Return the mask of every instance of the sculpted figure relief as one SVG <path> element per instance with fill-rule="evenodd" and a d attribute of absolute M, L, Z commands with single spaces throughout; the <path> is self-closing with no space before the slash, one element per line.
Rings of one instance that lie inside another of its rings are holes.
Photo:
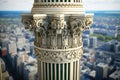
<path fill-rule="evenodd" d="M 57 29 L 62 29 L 66 28 L 67 24 L 66 25 L 66 21 L 64 21 L 64 17 L 60 18 L 60 20 L 58 22 L 58 24 L 61 26 Z"/>
<path fill-rule="evenodd" d="M 44 20 L 41 18 L 37 19 L 34 19 L 34 20 L 36 27 L 36 32 L 40 33 L 39 34 L 39 36 L 44 37 L 45 37 L 48 25 L 48 23 Z"/>
<path fill-rule="evenodd" d="M 64 49 L 68 48 L 68 37 L 67 36 L 63 36 L 62 41 L 62 48 Z"/>
<path fill-rule="evenodd" d="M 70 27 L 70 29 L 72 36 L 77 35 L 82 32 L 81 31 L 80 29 L 82 24 L 82 23 L 81 19 L 71 19 L 70 24 L 71 29 Z"/>
<path fill-rule="evenodd" d="M 53 19 L 51 23 L 51 29 L 56 29 L 57 27 L 57 20 L 55 19 Z"/>
<path fill-rule="evenodd" d="M 66 26 L 66 22 L 64 21 L 64 17 L 58 17 L 60 18 L 54 17 L 53 18 L 53 19 L 51 23 L 51 28 L 54 29 L 64 29 Z"/>

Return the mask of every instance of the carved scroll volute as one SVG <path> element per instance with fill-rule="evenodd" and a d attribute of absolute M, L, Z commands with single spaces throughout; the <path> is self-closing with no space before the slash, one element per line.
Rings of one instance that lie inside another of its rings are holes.
<path fill-rule="evenodd" d="M 84 29 L 89 29 L 90 27 L 93 23 L 93 14 L 87 14 L 83 21 L 84 25 Z"/>
<path fill-rule="evenodd" d="M 37 14 L 33 15 L 34 24 L 36 28 L 37 32 L 38 31 L 44 28 L 46 23 L 44 20 L 46 17 L 46 15 L 44 14 Z"/>
<path fill-rule="evenodd" d="M 82 33 L 85 29 L 89 29 L 93 22 L 93 15 L 91 14 L 86 14 L 88 15 L 84 15 L 86 16 L 81 18 L 81 17 L 74 16 L 70 16 L 70 21 L 69 22 L 71 23 L 69 23 L 72 36 L 73 35 L 78 35 L 82 34 Z"/>
<path fill-rule="evenodd" d="M 72 17 L 74 16 L 70 17 L 70 29 L 72 36 L 81 34 L 82 33 L 82 29 L 83 21 L 82 23 L 83 19 L 78 17 Z"/>
<path fill-rule="evenodd" d="M 23 14 L 22 17 L 22 23 L 24 24 L 25 28 L 26 29 L 30 29 L 33 25 L 33 16 L 30 14 Z"/>

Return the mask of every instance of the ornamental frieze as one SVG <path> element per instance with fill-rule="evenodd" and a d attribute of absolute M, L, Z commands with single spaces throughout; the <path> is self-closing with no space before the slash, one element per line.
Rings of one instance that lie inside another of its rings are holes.
<path fill-rule="evenodd" d="M 81 59 L 79 58 L 81 57 L 83 52 L 82 53 L 83 49 L 84 48 L 80 47 L 76 48 L 72 49 L 73 48 L 69 49 L 55 49 L 57 50 L 51 49 L 46 49 L 35 47 L 35 52 L 38 58 L 41 60 L 49 62 L 49 61 L 52 62 L 67 62 L 72 61 L 77 59 Z"/>

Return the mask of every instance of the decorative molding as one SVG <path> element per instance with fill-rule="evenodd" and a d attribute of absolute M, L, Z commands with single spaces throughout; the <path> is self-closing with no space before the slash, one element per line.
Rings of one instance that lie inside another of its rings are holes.
<path fill-rule="evenodd" d="M 79 3 L 75 4 L 77 3 L 71 3 L 73 4 L 69 3 L 41 3 L 39 4 L 35 4 L 34 3 L 33 8 L 53 8 L 57 7 L 66 8 L 83 8 L 83 5 L 81 3 L 77 4 Z"/>
<path fill-rule="evenodd" d="M 80 57 L 81 57 L 83 52 L 83 48 L 81 47 L 70 49 L 55 49 L 57 50 L 51 49 L 45 49 L 37 47 L 35 47 L 35 52 L 37 56 L 41 61 L 52 62 L 68 62 L 80 59 Z"/>

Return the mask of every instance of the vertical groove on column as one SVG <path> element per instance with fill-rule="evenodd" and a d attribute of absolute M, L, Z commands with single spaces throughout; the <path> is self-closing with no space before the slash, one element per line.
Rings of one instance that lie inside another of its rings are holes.
<path fill-rule="evenodd" d="M 68 80 L 68 63 L 66 63 L 66 80 Z"/>
<path fill-rule="evenodd" d="M 59 80 L 59 64 L 56 64 L 56 80 Z"/>
<path fill-rule="evenodd" d="M 60 69 L 61 75 L 60 73 L 61 77 L 60 75 L 60 80 L 63 80 L 63 64 L 60 64 Z"/>
<path fill-rule="evenodd" d="M 67 75 L 66 70 L 66 62 L 64 65 L 64 80 L 66 80 Z"/>
<path fill-rule="evenodd" d="M 38 60 L 38 66 L 39 64 L 38 68 L 39 67 L 38 71 L 39 79 L 42 80 L 41 77 L 42 76 L 40 72 L 41 72 L 41 61 Z"/>
<path fill-rule="evenodd" d="M 47 63 L 47 80 L 49 80 L 49 63 Z"/>
<path fill-rule="evenodd" d="M 46 63 L 44 61 L 44 80 L 46 80 Z"/>
<path fill-rule="evenodd" d="M 61 73 L 60 68 L 61 68 L 59 63 L 59 80 L 60 80 L 61 76 Z"/>
<path fill-rule="evenodd" d="M 55 80 L 57 80 L 56 77 L 56 63 L 54 66 L 54 74 L 55 72 L 54 76 Z"/>
<path fill-rule="evenodd" d="M 43 67 L 43 62 L 41 62 L 41 80 L 43 80 L 43 69 L 44 65 Z"/>
<path fill-rule="evenodd" d="M 53 72 L 52 63 L 50 64 L 51 68 L 51 80 L 53 80 L 53 74 L 52 76 Z"/>
<path fill-rule="evenodd" d="M 46 72 L 45 77 L 46 75 L 46 80 L 47 80 L 47 75 L 48 77 L 47 73 L 48 71 L 47 66 L 48 66 L 46 62 L 45 64 L 45 68 Z"/>
<path fill-rule="evenodd" d="M 49 70 L 49 79 L 47 80 L 51 80 L 51 64 L 49 62 L 49 68 L 48 66 Z"/>
<path fill-rule="evenodd" d="M 62 74 L 63 72 L 63 76 L 62 80 L 64 80 L 64 62 L 63 64 L 63 70 Z"/>
<path fill-rule="evenodd" d="M 52 67 L 52 71 L 53 69 L 52 74 L 53 79 L 51 80 L 55 80 L 55 64 L 53 62 Z"/>
<path fill-rule="evenodd" d="M 43 73 L 42 71 L 43 76 L 43 80 L 45 80 L 44 76 L 45 78 L 45 76 L 44 72 L 45 74 L 45 69 L 44 68 L 45 66 L 43 61 Z"/>
<path fill-rule="evenodd" d="M 70 63 L 68 63 L 68 80 L 70 80 L 70 72 L 71 74 L 70 68 L 70 66 L 71 68 Z"/>

